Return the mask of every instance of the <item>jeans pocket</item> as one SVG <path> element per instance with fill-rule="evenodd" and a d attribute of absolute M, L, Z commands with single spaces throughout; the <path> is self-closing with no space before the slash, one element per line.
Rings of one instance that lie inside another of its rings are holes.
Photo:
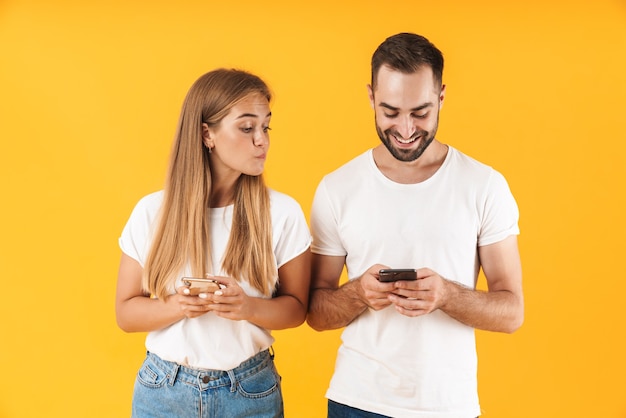
<path fill-rule="evenodd" d="M 163 387 L 169 377 L 169 373 L 165 370 L 164 370 L 156 364 L 152 362 L 150 358 L 146 358 L 142 366 L 139 370 L 137 374 L 137 381 L 141 384 L 147 387 L 154 388 Z"/>
<path fill-rule="evenodd" d="M 257 372 L 238 381 L 238 392 L 243 396 L 249 398 L 259 398 L 266 397 L 280 390 L 280 384 L 281 380 L 272 363 L 267 367 L 263 368 Z"/>

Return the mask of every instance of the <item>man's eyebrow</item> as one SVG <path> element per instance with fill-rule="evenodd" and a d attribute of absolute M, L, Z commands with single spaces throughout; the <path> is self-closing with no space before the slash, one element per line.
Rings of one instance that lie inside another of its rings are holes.
<path fill-rule="evenodd" d="M 429 102 L 421 105 L 414 108 L 410 109 L 411 112 L 414 112 L 422 110 L 433 106 L 433 105 L 434 104 Z M 392 111 L 396 112 L 400 110 L 399 108 L 392 106 L 384 102 L 381 102 L 378 106 L 383 107 Z"/>
<path fill-rule="evenodd" d="M 245 113 L 240 115 L 235 119 L 239 119 L 243 118 L 248 117 L 258 118 L 258 115 L 250 113 Z M 270 112 L 264 117 L 267 118 L 269 117 L 273 114 Z"/>

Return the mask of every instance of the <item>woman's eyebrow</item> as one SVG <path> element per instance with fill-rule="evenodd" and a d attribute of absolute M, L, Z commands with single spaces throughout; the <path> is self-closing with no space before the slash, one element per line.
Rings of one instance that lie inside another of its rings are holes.
<path fill-rule="evenodd" d="M 259 116 L 255 114 L 249 113 L 244 113 L 237 117 L 236 119 L 240 119 L 242 118 L 249 117 L 258 118 Z M 266 118 L 270 117 L 272 114 L 272 112 L 270 112 L 264 117 Z"/>

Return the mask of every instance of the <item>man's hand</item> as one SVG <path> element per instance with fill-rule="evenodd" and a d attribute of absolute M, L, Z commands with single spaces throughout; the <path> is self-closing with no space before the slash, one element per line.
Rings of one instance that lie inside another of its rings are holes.
<path fill-rule="evenodd" d="M 389 268 L 379 264 L 375 264 L 368 269 L 358 280 L 360 285 L 358 291 L 360 299 L 371 308 L 375 310 L 380 310 L 389 306 L 393 302 L 390 299 L 391 293 L 394 289 L 394 283 L 384 283 L 378 281 L 379 273 L 380 268 L 381 269 Z"/>
<path fill-rule="evenodd" d="M 388 300 L 395 305 L 395 309 L 400 313 L 410 317 L 414 317 L 427 314 L 439 308 L 445 304 L 448 293 L 447 288 L 447 281 L 437 273 L 427 268 L 422 268 L 417 270 L 417 280 L 409 281 L 406 280 L 393 282 L 394 288 L 392 293 L 388 295 Z"/>

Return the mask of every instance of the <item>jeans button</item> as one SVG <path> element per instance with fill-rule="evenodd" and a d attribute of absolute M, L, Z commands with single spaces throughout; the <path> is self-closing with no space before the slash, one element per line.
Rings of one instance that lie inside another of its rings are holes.
<path fill-rule="evenodd" d="M 203 376 L 202 379 L 203 383 L 207 384 L 211 380 L 209 376 L 207 375 Z"/>

